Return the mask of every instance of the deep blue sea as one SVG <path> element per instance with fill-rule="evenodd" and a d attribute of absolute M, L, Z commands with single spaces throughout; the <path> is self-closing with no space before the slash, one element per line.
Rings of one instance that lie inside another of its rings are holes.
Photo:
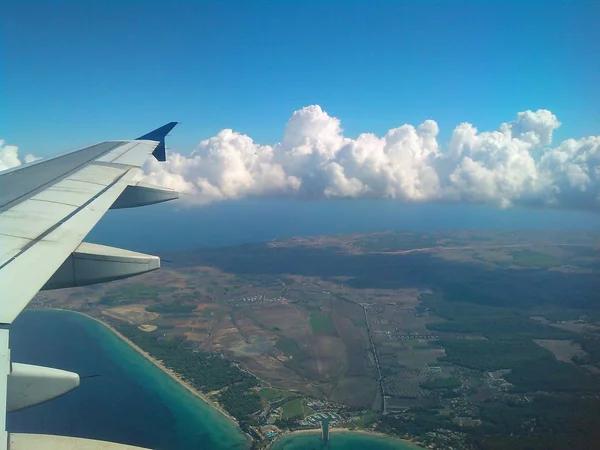
<path fill-rule="evenodd" d="M 221 202 L 201 207 L 188 207 L 177 201 L 140 208 L 110 211 L 88 236 L 87 241 L 145 252 L 227 246 L 297 236 L 309 236 L 342 233 L 354 233 L 387 230 L 423 231 L 469 229 L 600 229 L 600 214 L 595 213 L 563 210 L 514 208 L 502 210 L 492 207 L 462 204 L 407 204 L 386 200 L 346 200 L 304 201 L 288 199 L 248 199 L 246 200 Z"/>

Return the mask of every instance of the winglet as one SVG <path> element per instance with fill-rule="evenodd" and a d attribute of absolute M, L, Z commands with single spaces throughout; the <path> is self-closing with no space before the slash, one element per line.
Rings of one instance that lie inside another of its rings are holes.
<path fill-rule="evenodd" d="M 159 141 L 159 145 L 155 149 L 152 154 L 158 161 L 166 161 L 165 137 L 177 124 L 177 122 L 170 122 L 140 137 L 136 138 L 136 140 L 148 140 Z"/>

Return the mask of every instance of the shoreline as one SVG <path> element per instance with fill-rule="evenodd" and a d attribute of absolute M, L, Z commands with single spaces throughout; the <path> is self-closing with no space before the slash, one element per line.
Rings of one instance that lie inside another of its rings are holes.
<path fill-rule="evenodd" d="M 179 376 L 176 372 L 166 367 L 159 361 L 109 324 L 91 315 L 78 311 L 68 309 L 54 308 L 47 308 L 62 311 L 66 311 L 81 315 L 97 322 L 109 330 L 148 361 L 158 368 L 181 386 L 208 405 L 214 408 L 237 427 L 242 433 L 252 440 L 250 436 L 242 430 L 238 421 L 226 411 L 221 405 L 210 398 L 203 393 L 193 387 Z"/>
<path fill-rule="evenodd" d="M 197 397 L 206 404 L 216 410 L 223 416 L 236 426 L 240 431 L 244 435 L 252 442 L 255 440 L 247 433 L 242 430 L 239 423 L 236 418 L 229 414 L 220 404 L 209 397 L 192 386 L 184 380 L 174 371 L 168 368 L 112 326 L 98 318 L 83 312 L 69 309 L 55 308 L 44 308 L 59 311 L 64 311 L 81 315 L 98 323 L 110 331 L 135 351 L 185 389 Z M 400 441 L 409 444 L 421 447 L 425 444 L 418 441 L 385 434 L 377 431 L 357 430 L 352 430 L 341 427 L 334 427 L 329 429 L 329 433 L 337 433 L 342 434 L 353 433 L 376 436 L 388 439 Z M 273 444 L 285 436 L 307 434 L 321 434 L 321 428 L 316 429 L 303 429 L 292 431 L 283 432 L 275 439 L 268 444 L 267 449 L 271 448 Z"/>
<path fill-rule="evenodd" d="M 352 430 L 340 427 L 329 428 L 330 435 L 334 433 L 339 434 L 361 434 L 375 436 L 387 439 L 398 441 L 425 449 L 425 444 L 412 439 L 408 439 L 390 435 L 375 431 L 359 430 Z M 271 442 L 267 448 L 270 449 L 279 440 L 287 436 L 310 434 L 321 434 L 321 428 L 316 429 L 303 429 L 281 433 L 276 439 Z"/>

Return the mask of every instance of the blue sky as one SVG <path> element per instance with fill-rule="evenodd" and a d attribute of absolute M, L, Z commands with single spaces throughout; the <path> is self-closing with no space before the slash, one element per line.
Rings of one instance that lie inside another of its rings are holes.
<path fill-rule="evenodd" d="M 599 2 L 511 1 L 409 1 L 219 1 L 3 1 L 0 6 L 3 72 L 2 91 L 4 113 L 0 122 L 0 139 L 19 146 L 23 152 L 45 156 L 104 139 L 134 137 L 172 119 L 183 122 L 170 139 L 170 146 L 184 153 L 223 128 L 235 128 L 262 143 L 280 142 L 285 124 L 294 110 L 310 104 L 319 104 L 330 114 L 341 119 L 346 135 L 353 137 L 366 130 L 380 134 L 404 123 L 418 124 L 431 117 L 441 127 L 440 142 L 445 143 L 455 125 L 466 120 L 481 129 L 496 129 L 501 122 L 512 120 L 519 110 L 545 108 L 555 113 L 563 124 L 554 134 L 557 139 L 600 134 L 600 60 L 598 54 L 600 6 Z"/>

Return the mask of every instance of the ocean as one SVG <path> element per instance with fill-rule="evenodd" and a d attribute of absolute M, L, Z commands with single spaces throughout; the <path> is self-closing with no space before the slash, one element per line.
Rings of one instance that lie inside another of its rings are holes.
<path fill-rule="evenodd" d="M 78 372 L 82 378 L 80 387 L 56 400 L 8 415 L 7 425 L 10 432 L 55 434 L 106 440 L 162 450 L 225 450 L 248 449 L 249 441 L 239 429 L 212 407 L 190 393 L 144 358 L 105 327 L 93 320 L 71 312 L 42 310 L 23 312 L 11 328 L 11 351 L 15 362 L 45 365 Z M 330 450 L 409 450 L 420 448 L 398 440 L 356 433 L 334 433 L 330 435 Z M 320 434 L 287 435 L 273 445 L 273 450 L 321 450 Z"/>
<path fill-rule="evenodd" d="M 148 361 L 101 324 L 78 314 L 60 311 L 28 311 L 21 314 L 11 329 L 11 353 L 14 361 L 60 368 L 77 372 L 82 377 L 81 384 L 77 389 L 53 401 L 8 415 L 7 425 L 9 431 L 65 435 L 112 441 L 163 450 L 183 449 L 230 450 L 249 448 L 249 441 L 239 428 L 216 410 L 189 392 Z"/>
<path fill-rule="evenodd" d="M 141 208 L 110 211 L 87 237 L 86 241 L 144 252 L 174 251 L 262 242 L 289 237 L 368 232 L 387 230 L 418 231 L 424 232 L 437 230 L 480 229 L 496 230 L 507 229 L 600 229 L 600 213 L 563 210 L 514 208 L 503 210 L 487 206 L 460 204 L 407 204 L 386 200 L 345 200 L 305 201 L 290 199 L 244 199 L 246 200 L 220 202 L 201 207 L 189 207 L 177 201 Z"/>

